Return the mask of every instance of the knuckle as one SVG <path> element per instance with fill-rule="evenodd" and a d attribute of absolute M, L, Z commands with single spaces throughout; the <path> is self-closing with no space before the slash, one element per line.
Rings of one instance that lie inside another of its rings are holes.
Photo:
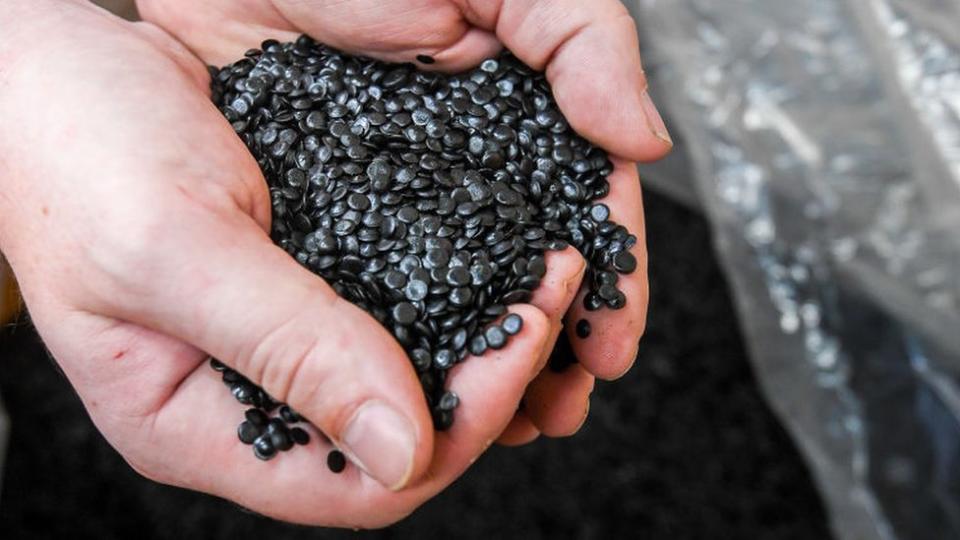
<path fill-rule="evenodd" d="M 307 303 L 319 307 L 308 312 L 302 312 L 281 323 L 258 340 L 250 354 L 241 354 L 237 361 L 237 369 L 251 380 L 259 384 L 274 398 L 298 409 L 326 433 L 337 433 L 337 429 L 348 420 L 354 404 L 334 402 L 344 396 L 359 395 L 351 386 L 361 381 L 349 382 L 340 377 L 334 382 L 335 352 L 349 350 L 349 337 L 344 333 L 334 334 L 329 331 L 330 317 L 316 317 L 315 309 L 325 313 L 336 313 L 342 300 L 336 295 L 317 294 L 318 298 Z"/>
<path fill-rule="evenodd" d="M 320 370 L 324 364 L 321 360 L 318 339 L 314 336 L 295 319 L 280 325 L 259 340 L 253 352 L 244 360 L 239 360 L 238 365 L 241 372 L 264 387 L 274 398 L 284 402 L 292 402 L 296 398 L 300 398 L 308 384 L 317 387 L 328 375 Z"/>
<path fill-rule="evenodd" d="M 88 255 L 100 274 L 122 291 L 134 291 L 140 288 L 145 278 L 153 275 L 160 260 L 160 254 L 165 251 L 157 247 L 158 239 L 163 240 L 168 218 L 161 205 L 144 201 L 144 204 L 115 205 L 109 210 L 110 214 L 94 232 L 95 239 L 90 241 L 85 247 Z"/>

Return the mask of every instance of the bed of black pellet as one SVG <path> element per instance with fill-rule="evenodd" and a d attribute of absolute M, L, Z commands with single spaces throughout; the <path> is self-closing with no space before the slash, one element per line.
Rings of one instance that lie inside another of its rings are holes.
<path fill-rule="evenodd" d="M 342 53 L 304 36 L 292 43 L 266 42 L 234 64 L 213 71 L 212 97 L 260 165 L 270 188 L 273 208 L 272 239 L 300 263 L 326 280 L 340 295 L 367 311 L 396 336 L 417 371 L 437 430 L 449 429 L 459 398 L 445 389 L 447 370 L 464 359 L 506 346 L 510 337 L 522 331 L 522 318 L 506 314 L 508 305 L 528 301 L 546 271 L 545 252 L 574 246 L 588 261 L 585 306 L 589 310 L 624 308 L 626 298 L 616 285 L 620 274 L 633 273 L 637 263 L 630 251 L 637 238 L 614 221 L 602 200 L 608 193 L 612 164 L 605 153 L 574 133 L 555 104 L 548 81 L 507 53 L 487 60 L 471 71 L 452 75 L 420 71 L 412 64 L 390 64 Z M 236 399 L 255 408 L 238 430 L 239 439 L 253 446 L 256 457 L 269 459 L 294 445 L 285 418 L 265 416 L 281 405 L 241 375 L 213 360 Z M 550 362 L 556 370 L 573 360 L 570 354 Z M 581 321 L 577 336 L 589 336 L 589 321 Z"/>

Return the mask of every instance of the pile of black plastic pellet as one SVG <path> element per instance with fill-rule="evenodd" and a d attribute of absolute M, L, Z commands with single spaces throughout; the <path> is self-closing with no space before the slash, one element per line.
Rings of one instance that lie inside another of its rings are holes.
<path fill-rule="evenodd" d="M 213 72 L 213 99 L 256 158 L 269 184 L 273 207 L 273 240 L 304 266 L 325 279 L 340 295 L 362 308 L 390 330 L 408 354 L 419 376 L 438 431 L 450 427 L 459 398 L 445 389 L 446 370 L 469 356 L 504 347 L 510 336 L 521 332 L 522 318 L 505 313 L 509 304 L 528 301 L 546 271 L 544 252 L 574 246 L 587 260 L 585 308 L 623 308 L 627 299 L 616 286 L 619 274 L 634 272 L 637 262 L 629 252 L 637 238 L 610 219 L 609 207 L 596 201 L 607 196 L 612 165 L 605 153 L 574 133 L 557 107 L 546 79 L 507 53 L 484 62 L 475 70 L 455 75 L 422 72 L 410 64 L 398 65 L 347 55 L 304 37 L 293 43 L 266 42 L 234 64 Z M 281 405 L 241 375 L 214 361 L 237 400 L 254 407 L 238 430 L 242 441 L 253 444 L 256 456 L 267 460 L 296 439 L 287 425 L 294 416 L 263 420 Z M 576 333 L 582 338 L 589 336 L 589 322 L 581 320 Z M 560 370 L 572 357 L 569 350 L 551 366 Z"/>

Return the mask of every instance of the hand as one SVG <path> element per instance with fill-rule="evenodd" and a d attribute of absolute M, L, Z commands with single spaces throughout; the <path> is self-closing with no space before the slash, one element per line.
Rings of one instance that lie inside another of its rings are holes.
<path fill-rule="evenodd" d="M 560 374 L 545 370 L 528 387 L 522 409 L 499 440 L 506 445 L 532 441 L 541 432 L 552 437 L 574 434 L 585 420 L 595 376 L 607 379 L 619 378 L 632 366 L 645 324 L 648 294 L 642 201 L 635 161 L 651 161 L 664 156 L 673 144 L 646 90 L 635 26 L 631 16 L 618 0 L 534 0 L 511 2 L 504 0 L 271 0 L 214 0 L 197 4 L 189 0 L 137 0 L 141 15 L 172 33 L 210 64 L 225 65 L 241 57 L 244 51 L 270 37 L 288 42 L 303 33 L 343 50 L 396 62 L 416 62 L 419 55 L 428 55 L 437 62 L 420 68 L 456 71 L 472 67 L 506 46 L 529 66 L 545 70 L 561 108 L 577 131 L 611 152 L 615 167 L 607 200 L 613 220 L 623 224 L 640 239 L 632 251 L 639 262 L 637 271 L 619 282 L 628 299 L 626 310 L 586 313 L 580 295 L 570 308 L 556 292 L 559 282 L 540 290 L 530 302 L 548 316 L 552 327 L 548 340 L 553 345 L 565 318 L 579 364 Z M 565 252 L 548 254 L 548 266 L 559 275 L 581 275 L 584 262 L 571 248 Z M 572 336 L 573 328 L 582 317 L 592 321 L 593 336 L 585 341 Z M 542 365 L 550 351 L 548 346 L 538 363 Z"/>
<path fill-rule="evenodd" d="M 451 431 L 435 435 L 413 368 L 395 340 L 367 314 L 338 298 L 324 282 L 302 268 L 269 240 L 270 200 L 257 164 L 209 100 L 207 71 L 202 63 L 171 37 L 150 23 L 126 23 L 82 1 L 10 0 L 0 12 L 0 171 L 0 245 L 16 273 L 34 322 L 100 430 L 134 468 L 152 479 L 223 496 L 264 514 L 301 523 L 372 527 L 396 521 L 450 483 L 506 428 L 530 379 L 539 371 L 548 339 L 559 331 L 557 323 L 531 304 L 511 307 L 525 318 L 524 331 L 490 361 L 464 363 L 451 372 L 450 387 L 464 400 Z M 257 461 L 234 432 L 245 408 L 230 397 L 204 359 L 208 353 L 230 364 L 279 399 L 288 402 L 341 446 L 368 474 L 353 467 L 337 476 L 327 470 L 324 459 L 331 447 L 315 436 L 311 443 L 270 462 Z M 579 282 L 579 266 L 553 266 L 537 294 L 540 302 L 566 311 Z"/>

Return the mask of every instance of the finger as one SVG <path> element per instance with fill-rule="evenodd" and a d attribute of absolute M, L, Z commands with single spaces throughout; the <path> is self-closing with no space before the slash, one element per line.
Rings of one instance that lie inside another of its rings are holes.
<path fill-rule="evenodd" d="M 647 91 L 647 82 L 641 66 L 635 22 L 619 0 L 549 0 L 510 2 L 504 0 L 482 3 L 465 0 L 458 0 L 467 18 L 482 28 L 490 29 L 519 58 L 535 69 L 545 69 L 560 107 L 577 131 L 609 151 L 636 161 L 651 161 L 662 157 L 673 147 L 668 132 Z"/>
<path fill-rule="evenodd" d="M 294 41 L 301 33 L 275 12 L 269 2 L 193 2 L 187 10 L 179 3 L 166 0 L 137 0 L 138 12 L 142 20 L 162 28 L 170 33 L 208 64 L 220 66 L 236 61 L 251 47 L 257 47 L 266 39 Z"/>
<path fill-rule="evenodd" d="M 276 399 L 290 404 L 330 437 L 361 468 L 388 487 L 398 490 L 425 470 L 432 453 L 433 428 L 417 377 L 407 356 L 390 334 L 369 315 L 337 296 L 325 282 L 296 263 L 287 253 L 276 247 L 254 221 L 240 212 L 218 211 L 181 201 L 160 206 L 179 209 L 178 222 L 165 224 L 163 236 L 147 233 L 143 236 L 158 238 L 150 251 L 167 256 L 138 255 L 132 259 L 144 262 L 151 278 L 138 277 L 121 296 L 133 300 L 118 306 L 107 298 L 100 308 L 114 317 L 135 322 L 185 340 L 238 370 Z"/>
<path fill-rule="evenodd" d="M 538 435 L 541 431 L 550 436 L 560 436 L 579 424 L 582 415 L 578 413 L 569 418 L 570 403 L 580 403 L 590 394 L 588 389 L 585 395 L 583 381 L 571 375 L 559 376 L 544 368 L 563 329 L 562 321 L 578 291 L 586 268 L 586 262 L 575 248 L 569 247 L 561 252 L 548 252 L 545 256 L 547 272 L 529 302 L 546 314 L 551 323 L 546 347 L 541 351 L 533 379 L 525 394 L 525 400 L 533 399 L 535 407 L 514 419 L 520 425 L 508 427 L 507 442 L 517 438 L 518 443 L 527 442 L 524 438 Z M 556 407 L 556 414 L 545 414 Z M 523 420 L 532 423 L 527 427 Z"/>
<path fill-rule="evenodd" d="M 467 70 L 475 66 L 485 59 L 496 56 L 503 46 L 497 37 L 488 31 L 477 28 L 470 28 L 457 42 L 450 46 L 438 48 L 437 50 L 425 50 L 418 53 L 417 57 L 424 55 L 434 60 L 435 64 L 432 66 L 423 64 L 423 58 L 418 58 L 421 67 L 434 67 L 445 71 L 454 72 Z"/>
<path fill-rule="evenodd" d="M 569 246 L 564 250 L 547 252 L 544 257 L 547 269 L 539 287 L 535 290 L 529 303 L 535 306 L 547 316 L 551 324 L 548 339 L 549 346 L 544 348 L 539 355 L 535 374 L 531 374 L 531 379 L 539 373 L 547 362 L 554 344 L 563 328 L 562 321 L 565 313 L 570 309 L 580 287 L 586 267 L 586 262 L 575 248 Z"/>
<path fill-rule="evenodd" d="M 474 27 L 465 21 L 455 5 L 433 3 L 426 5 L 417 2 L 387 3 L 371 0 L 345 3 L 277 1 L 274 6 L 244 5 L 228 2 L 204 3 L 189 10 L 183 10 L 164 0 L 139 0 L 140 13 L 144 19 L 159 24 L 174 33 L 206 61 L 215 65 L 223 65 L 241 58 L 244 52 L 266 40 L 293 41 L 302 33 L 343 51 L 369 56 L 392 62 L 416 62 L 425 69 L 451 71 L 465 70 L 494 55 L 503 47 L 490 31 Z M 224 20 L 235 22 L 225 28 L 220 22 Z"/>
<path fill-rule="evenodd" d="M 609 179 L 611 192 L 603 201 L 610 209 L 611 219 L 624 226 L 637 237 L 637 243 L 630 251 L 637 260 L 636 270 L 630 274 L 620 275 L 617 284 L 627 298 L 626 306 L 620 310 L 601 309 L 597 311 L 588 311 L 584 306 L 585 291 L 581 291 L 566 317 L 566 327 L 575 355 L 587 371 L 602 379 L 615 379 L 623 375 L 633 364 L 646 323 L 649 293 L 647 274 L 647 257 L 644 219 L 640 184 L 635 164 L 614 157 L 614 170 Z M 588 321 L 591 330 L 588 337 L 582 338 L 577 335 L 576 327 L 580 320 Z"/>
<path fill-rule="evenodd" d="M 508 426 L 499 437 L 496 442 L 501 445 L 510 447 L 515 446 L 521 446 L 531 443 L 539 437 L 540 432 L 526 414 L 521 407 L 515 415 Z"/>
<path fill-rule="evenodd" d="M 594 387 L 594 377 L 588 373 L 577 363 L 560 373 L 547 369 L 542 371 L 527 389 L 524 399 L 525 406 L 524 411 L 539 431 L 549 437 L 563 437 L 572 435 L 577 432 L 584 422 L 589 410 L 589 397 Z"/>

